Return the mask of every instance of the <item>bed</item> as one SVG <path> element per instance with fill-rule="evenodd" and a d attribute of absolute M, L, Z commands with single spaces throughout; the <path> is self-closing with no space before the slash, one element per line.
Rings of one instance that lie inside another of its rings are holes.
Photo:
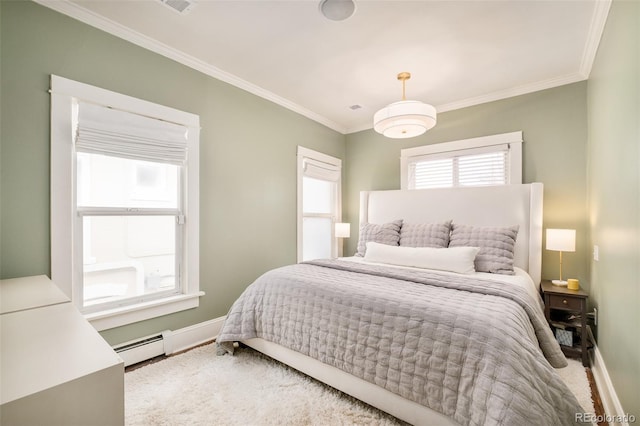
<path fill-rule="evenodd" d="M 360 237 L 357 255 L 351 258 L 317 260 L 270 270 L 251 285 L 232 306 L 217 340 L 221 352 L 233 352 L 233 342 L 239 341 L 310 376 L 414 425 L 521 424 L 559 425 L 576 423 L 575 414 L 584 411 L 553 369 L 566 366 L 566 361 L 544 318 L 541 299 L 538 292 L 541 272 L 542 227 L 542 183 L 495 187 L 361 192 L 360 202 Z"/>

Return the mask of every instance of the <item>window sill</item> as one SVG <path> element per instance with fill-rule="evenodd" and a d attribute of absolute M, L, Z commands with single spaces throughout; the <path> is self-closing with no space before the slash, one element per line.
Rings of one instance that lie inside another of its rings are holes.
<path fill-rule="evenodd" d="M 203 296 L 205 293 L 201 291 L 193 294 L 184 294 L 134 305 L 89 314 L 85 314 L 85 318 L 91 323 L 96 330 L 101 331 L 169 314 L 189 309 L 195 308 L 199 306 L 199 297 Z"/>

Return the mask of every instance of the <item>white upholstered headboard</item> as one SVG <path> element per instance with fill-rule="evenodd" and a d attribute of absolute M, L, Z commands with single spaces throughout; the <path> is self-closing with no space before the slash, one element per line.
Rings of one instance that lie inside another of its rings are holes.
<path fill-rule="evenodd" d="M 415 190 L 363 191 L 360 195 L 360 223 L 385 223 L 402 218 L 407 223 L 429 223 L 440 222 L 452 219 L 455 223 L 482 226 L 503 226 L 520 225 L 516 243 L 514 257 L 515 265 L 527 271 L 537 285 L 541 279 L 543 186 L 539 183 L 525 184 L 468 188 L 450 188 Z"/>

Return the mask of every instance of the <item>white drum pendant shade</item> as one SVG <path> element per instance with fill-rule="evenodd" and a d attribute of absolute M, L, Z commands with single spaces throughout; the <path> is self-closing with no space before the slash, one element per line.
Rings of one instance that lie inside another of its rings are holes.
<path fill-rule="evenodd" d="M 377 112 L 374 116 L 374 130 L 388 138 L 409 138 L 421 135 L 435 126 L 437 119 L 436 109 L 431 105 L 423 103 L 419 101 L 407 100 L 403 100 L 391 104 Z"/>
<path fill-rule="evenodd" d="M 411 78 L 410 72 L 402 72 L 397 75 L 397 79 L 402 81 L 402 100 L 391 104 L 378 111 L 374 116 L 373 122 L 375 131 L 382 134 L 386 137 L 393 138 L 409 138 L 421 135 L 436 125 L 436 109 L 431 105 L 423 103 L 419 101 L 406 100 L 405 89 L 406 80 Z"/>

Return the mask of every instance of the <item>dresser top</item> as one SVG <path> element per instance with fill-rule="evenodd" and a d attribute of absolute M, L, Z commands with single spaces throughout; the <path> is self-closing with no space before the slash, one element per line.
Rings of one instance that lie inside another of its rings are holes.
<path fill-rule="evenodd" d="M 122 360 L 70 302 L 9 313 L 0 315 L 0 356 L 2 360 L 0 367 L 0 403 L 4 404 L 72 381 L 117 365 L 123 365 Z"/>
<path fill-rule="evenodd" d="M 0 314 L 4 314 L 53 305 L 70 302 L 70 299 L 45 275 L 35 276 L 11 279 L 0 280 Z"/>

